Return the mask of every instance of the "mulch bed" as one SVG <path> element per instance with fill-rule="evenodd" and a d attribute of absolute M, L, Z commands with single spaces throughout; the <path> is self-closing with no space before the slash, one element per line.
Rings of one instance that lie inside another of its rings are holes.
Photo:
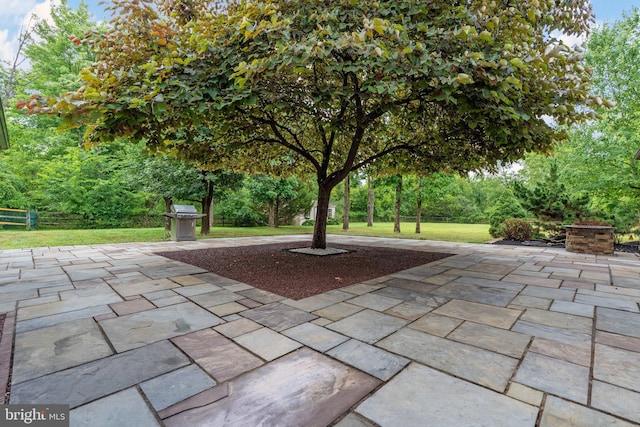
<path fill-rule="evenodd" d="M 292 243 L 177 251 L 156 253 L 159 255 L 199 267 L 216 274 L 242 282 L 263 290 L 296 300 L 326 292 L 442 259 L 452 254 L 377 247 L 368 247 L 345 245 L 335 245 L 331 247 L 351 251 L 347 253 L 325 256 L 316 256 L 289 252 L 288 249 L 308 247 L 308 242 L 294 242 Z"/>

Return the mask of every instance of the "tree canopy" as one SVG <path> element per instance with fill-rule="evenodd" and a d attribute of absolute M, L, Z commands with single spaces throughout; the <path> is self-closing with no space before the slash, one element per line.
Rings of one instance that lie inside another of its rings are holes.
<path fill-rule="evenodd" d="M 224 167 L 254 172 L 314 174 L 318 185 L 318 212 L 312 247 L 326 247 L 326 217 L 331 190 L 351 172 L 394 155 L 418 171 L 464 171 L 492 167 L 499 162 L 518 160 L 527 151 L 547 152 L 568 136 L 563 126 L 594 117 L 589 107 L 604 101 L 589 94 L 590 78 L 581 49 L 567 46 L 552 36 L 556 30 L 570 35 L 586 32 L 593 15 L 588 0 L 453 1 L 449 0 L 325 1 L 312 0 L 216 1 L 114 0 L 110 8 L 114 13 L 109 33 L 74 39 L 93 47 L 96 63 L 82 71 L 83 87 L 54 99 L 35 95 L 23 105 L 36 112 L 61 115 L 69 127 L 88 124 L 86 141 L 96 143 L 122 137 L 145 142 L 149 150 L 166 151 L 209 168 Z"/>

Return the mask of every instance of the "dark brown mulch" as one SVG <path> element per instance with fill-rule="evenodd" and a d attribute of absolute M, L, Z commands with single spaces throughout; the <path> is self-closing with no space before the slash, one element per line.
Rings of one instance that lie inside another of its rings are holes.
<path fill-rule="evenodd" d="M 164 252 L 157 254 L 202 268 L 219 275 L 236 280 L 279 295 L 296 300 L 389 274 L 445 258 L 452 254 L 386 248 L 338 245 L 332 247 L 349 250 L 348 253 L 326 256 L 315 256 L 289 252 L 288 249 L 308 247 L 308 242 L 292 242 L 294 243 L 261 245 Z"/>

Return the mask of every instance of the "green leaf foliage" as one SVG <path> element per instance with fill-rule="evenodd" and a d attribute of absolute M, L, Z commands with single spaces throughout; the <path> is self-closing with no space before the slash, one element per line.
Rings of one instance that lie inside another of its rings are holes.
<path fill-rule="evenodd" d="M 43 113 L 61 114 L 69 127 L 88 123 L 86 140 L 95 143 L 121 137 L 145 141 L 150 150 L 168 152 L 209 167 L 278 174 L 313 174 L 318 184 L 320 206 L 326 206 L 331 190 L 351 172 L 391 156 L 411 169 L 424 173 L 492 168 L 499 162 L 520 159 L 526 151 L 548 151 L 567 136 L 564 128 L 547 124 L 545 116 L 560 124 L 571 124 L 592 117 L 589 73 L 585 70 L 583 54 L 550 36 L 553 30 L 574 34 L 586 31 L 592 14 L 588 0 L 523 0 L 511 8 L 498 1 L 474 0 L 460 3 L 443 0 L 346 1 L 286 0 L 211 2 L 202 1 L 119 0 L 110 7 L 115 13 L 108 34 L 83 40 L 95 50 L 96 63 L 82 71 L 83 88 L 53 100 L 35 96 L 25 104 Z M 313 244 L 323 245 L 324 218 L 318 218 Z"/>

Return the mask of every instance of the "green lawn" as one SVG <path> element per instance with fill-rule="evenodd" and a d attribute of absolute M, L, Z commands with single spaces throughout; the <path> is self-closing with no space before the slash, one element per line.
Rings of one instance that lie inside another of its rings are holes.
<path fill-rule="evenodd" d="M 134 242 L 151 242 L 164 240 L 164 230 L 160 228 L 143 228 L 137 229 L 64 230 L 14 230 L 0 230 L 0 249 L 10 249 L 39 247 Z M 372 227 L 367 227 L 365 223 L 351 223 L 349 232 L 344 232 L 341 225 L 328 226 L 328 234 L 341 234 L 412 239 L 435 240 L 478 243 L 488 242 L 491 238 L 488 232 L 488 225 L 478 224 L 423 223 L 421 234 L 414 234 L 415 225 L 411 223 L 403 223 L 401 227 L 403 232 L 399 234 L 393 233 L 393 223 L 377 223 Z M 267 227 L 214 227 L 210 236 L 197 236 L 198 239 L 211 238 L 259 236 L 294 234 L 311 234 L 314 228 L 299 226 L 282 226 L 275 229 L 271 229 Z"/>

